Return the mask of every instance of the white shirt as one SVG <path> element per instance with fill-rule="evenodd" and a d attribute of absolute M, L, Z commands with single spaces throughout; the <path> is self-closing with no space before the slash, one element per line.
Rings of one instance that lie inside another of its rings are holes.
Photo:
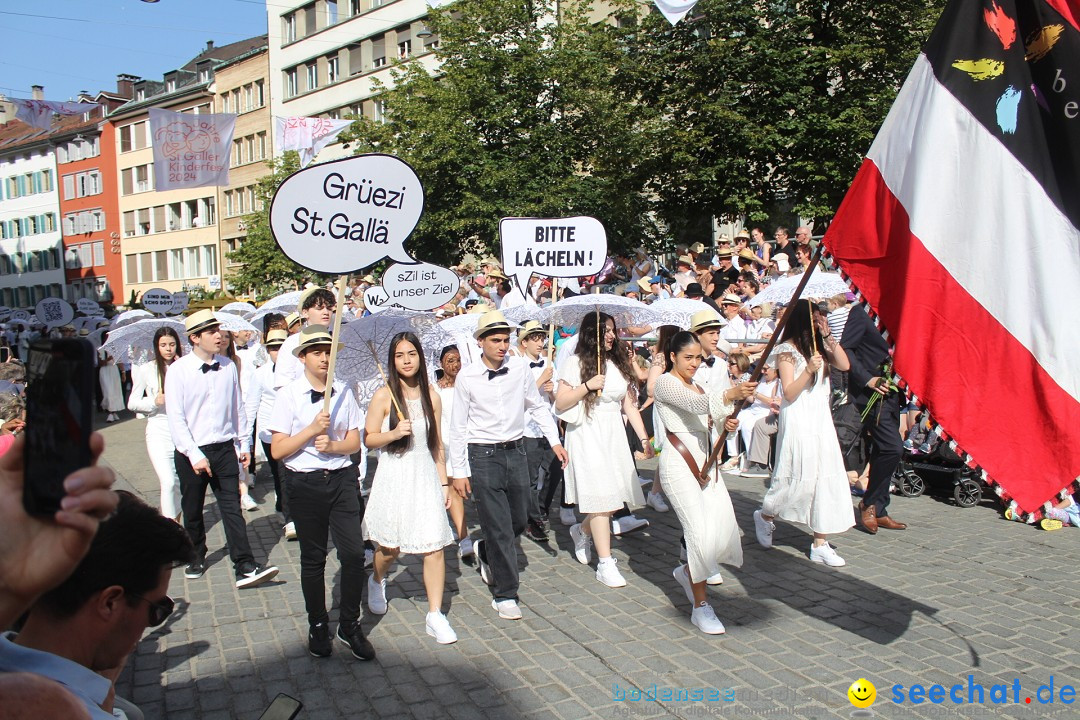
<path fill-rule="evenodd" d="M 441 417 L 440 421 L 441 439 L 443 445 L 444 455 L 448 477 L 457 477 L 460 476 L 453 472 L 453 467 L 451 463 L 450 442 L 450 424 L 452 420 L 452 412 L 454 403 L 455 387 L 443 388 L 436 385 L 435 388 L 439 395 L 441 400 Z"/>
<path fill-rule="evenodd" d="M 204 362 L 193 352 L 177 359 L 166 374 L 165 393 L 169 401 L 168 418 L 172 440 L 177 450 L 186 456 L 193 465 L 206 458 L 199 447 L 229 441 L 236 443 L 243 454 L 250 450 L 250 435 L 244 436 L 240 430 L 246 416 L 236 365 L 226 357 L 214 355 L 208 364 L 219 363 L 219 370 L 202 372 Z"/>
<path fill-rule="evenodd" d="M 532 375 L 534 386 L 548 366 L 548 361 L 546 357 L 542 355 L 538 360 L 534 361 L 528 355 L 523 353 L 519 359 L 523 363 L 528 367 Z M 542 427 L 532 418 L 528 416 L 526 423 L 524 434 L 525 437 L 534 438 L 541 438 L 545 436 Z M 554 415 L 554 398 L 552 393 L 546 393 L 538 389 L 541 398 L 547 403 L 550 412 Z M 532 363 L 541 363 L 537 367 L 532 367 Z M 552 378 L 554 381 L 554 372 Z"/>
<path fill-rule="evenodd" d="M 245 436 L 250 436 L 253 428 L 257 426 L 259 431 L 258 438 L 261 442 L 270 443 L 272 438 L 268 425 L 275 403 L 277 392 L 273 385 L 274 381 L 274 364 L 268 363 L 255 369 L 242 389 L 244 394 L 246 411 Z"/>
<path fill-rule="evenodd" d="M 556 366 L 560 368 L 565 366 L 566 362 L 576 351 L 579 339 L 579 335 L 575 334 L 564 341 L 559 347 L 556 353 Z"/>
<path fill-rule="evenodd" d="M 274 407 L 267 425 L 266 430 L 295 436 L 310 424 L 323 407 L 323 400 L 311 401 L 312 387 L 305 374 L 278 391 Z M 361 430 L 363 420 L 353 393 L 348 391 L 343 383 L 334 382 L 330 413 L 330 440 L 341 441 L 350 430 Z M 298 451 L 282 460 L 286 467 L 294 472 L 309 472 L 319 470 L 334 470 L 347 467 L 352 464 L 349 455 L 329 454 L 317 451 L 312 438 Z"/>
<path fill-rule="evenodd" d="M 463 367 L 456 378 L 450 437 L 451 465 L 460 478 L 472 476 L 466 447 L 471 443 L 492 444 L 518 440 L 524 436 L 526 414 L 535 420 L 552 446 L 561 445 L 550 408 L 540 394 L 527 364 L 508 355 L 500 368 L 508 371 L 489 380 L 487 365 L 482 360 Z"/>
<path fill-rule="evenodd" d="M 304 365 L 292 352 L 299 344 L 300 340 L 299 333 L 295 333 L 287 338 L 280 348 L 274 372 L 274 388 L 279 389 L 304 376 Z"/>
<path fill-rule="evenodd" d="M 148 418 L 160 418 L 161 423 L 166 421 L 166 410 L 164 405 L 160 406 L 156 405 L 156 397 L 161 391 L 158 375 L 156 362 L 152 361 L 136 366 L 132 372 L 132 388 L 128 402 L 128 409 Z"/>

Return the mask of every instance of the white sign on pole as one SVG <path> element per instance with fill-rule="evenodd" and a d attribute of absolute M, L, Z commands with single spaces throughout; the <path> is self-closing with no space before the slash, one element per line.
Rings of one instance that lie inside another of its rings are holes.
<path fill-rule="evenodd" d="M 172 294 L 172 304 L 168 312 L 170 315 L 175 315 L 183 313 L 189 307 L 189 294 L 186 292 L 178 292 Z"/>
<path fill-rule="evenodd" d="M 11 321 L 18 321 L 22 322 L 29 323 L 31 318 L 31 313 L 26 310 L 14 310 L 11 315 Z"/>
<path fill-rule="evenodd" d="M 173 293 L 159 288 L 154 288 L 144 292 L 140 300 L 144 309 L 157 315 L 164 315 L 168 313 L 173 304 Z"/>
<path fill-rule="evenodd" d="M 367 288 L 364 293 L 364 299 L 365 307 L 370 313 L 375 314 L 384 310 L 391 306 L 387 292 L 382 286 L 375 285 Z"/>
<path fill-rule="evenodd" d="M 12 312 L 11 308 L 4 306 L 0 306 L 0 322 L 6 321 L 11 316 Z"/>
<path fill-rule="evenodd" d="M 415 227 L 423 210 L 424 198 L 423 188 L 413 168 L 399 158 L 383 154 L 367 154 L 311 166 L 289 176 L 276 191 L 270 208 L 270 223 L 273 236 L 284 254 L 302 266 L 320 273 L 343 274 L 366 268 L 386 257 L 405 263 L 415 263 L 402 246 Z"/>
<path fill-rule="evenodd" d="M 95 316 L 104 314 L 104 310 L 101 307 L 98 302 L 88 298 L 79 298 L 76 303 L 76 310 L 86 316 Z"/>
<path fill-rule="evenodd" d="M 515 279 L 518 288 L 526 292 L 531 273 L 547 277 L 574 278 L 593 274 L 601 270 L 606 259 L 607 247 L 606 231 L 599 221 L 592 217 L 579 216 L 567 218 L 504 218 L 499 222 L 504 273 Z"/>
<path fill-rule="evenodd" d="M 456 274 L 451 270 L 428 263 L 422 263 L 409 265 L 396 263 L 386 270 L 382 277 L 383 288 L 391 303 L 404 308 L 419 311 L 433 310 L 449 302 L 457 293 L 460 283 Z"/>
<path fill-rule="evenodd" d="M 50 328 L 63 326 L 71 323 L 74 317 L 74 310 L 68 301 L 58 298 L 46 298 L 36 303 L 35 314 L 39 322 Z"/>

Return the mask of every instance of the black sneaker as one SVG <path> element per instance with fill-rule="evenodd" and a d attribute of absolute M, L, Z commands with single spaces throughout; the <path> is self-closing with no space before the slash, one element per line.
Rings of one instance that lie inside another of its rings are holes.
<path fill-rule="evenodd" d="M 275 577 L 279 572 L 277 567 L 273 566 L 266 567 L 251 563 L 236 572 L 236 587 L 241 589 L 255 587 Z"/>
<path fill-rule="evenodd" d="M 746 470 L 741 471 L 740 476 L 748 478 L 758 478 L 762 479 L 770 477 L 770 471 L 768 467 L 759 463 L 750 462 Z"/>
<path fill-rule="evenodd" d="M 550 541 L 546 530 L 541 522 L 530 520 L 528 523 L 524 533 L 529 539 L 539 543 L 546 543 Z"/>
<path fill-rule="evenodd" d="M 339 623 L 336 635 L 338 640 L 347 646 L 357 659 L 368 661 L 375 659 L 375 651 L 372 645 L 365 637 L 359 623 L 354 622 L 352 623 Z"/>
<path fill-rule="evenodd" d="M 333 646 L 327 622 L 321 622 L 309 627 L 309 651 L 312 656 L 317 657 L 329 657 L 332 653 Z"/>
<path fill-rule="evenodd" d="M 190 579 L 197 579 L 203 576 L 206 570 L 204 560 L 196 560 L 186 566 L 184 574 L 185 578 Z"/>

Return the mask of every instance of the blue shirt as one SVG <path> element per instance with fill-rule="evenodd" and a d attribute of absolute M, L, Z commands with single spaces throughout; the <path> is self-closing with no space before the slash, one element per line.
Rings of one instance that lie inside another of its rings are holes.
<path fill-rule="evenodd" d="M 75 695 L 85 706 L 94 720 L 115 720 L 114 715 L 103 710 L 100 703 L 104 702 L 111 688 L 111 681 L 84 666 L 54 654 L 18 645 L 14 641 L 17 633 L 7 632 L 0 635 L 0 672 L 27 672 L 40 675 L 58 682 Z"/>

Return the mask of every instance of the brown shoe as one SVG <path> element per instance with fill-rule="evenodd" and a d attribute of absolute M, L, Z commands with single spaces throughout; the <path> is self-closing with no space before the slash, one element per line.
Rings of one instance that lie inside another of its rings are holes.
<path fill-rule="evenodd" d="M 876 534 L 878 527 L 878 520 L 876 516 L 876 508 L 872 505 L 868 507 L 861 501 L 858 507 L 860 512 L 858 524 L 869 534 Z"/>
<path fill-rule="evenodd" d="M 907 528 L 907 525 L 901 522 L 896 521 L 889 516 L 876 517 L 876 523 L 877 527 L 895 530 L 903 530 Z"/>

